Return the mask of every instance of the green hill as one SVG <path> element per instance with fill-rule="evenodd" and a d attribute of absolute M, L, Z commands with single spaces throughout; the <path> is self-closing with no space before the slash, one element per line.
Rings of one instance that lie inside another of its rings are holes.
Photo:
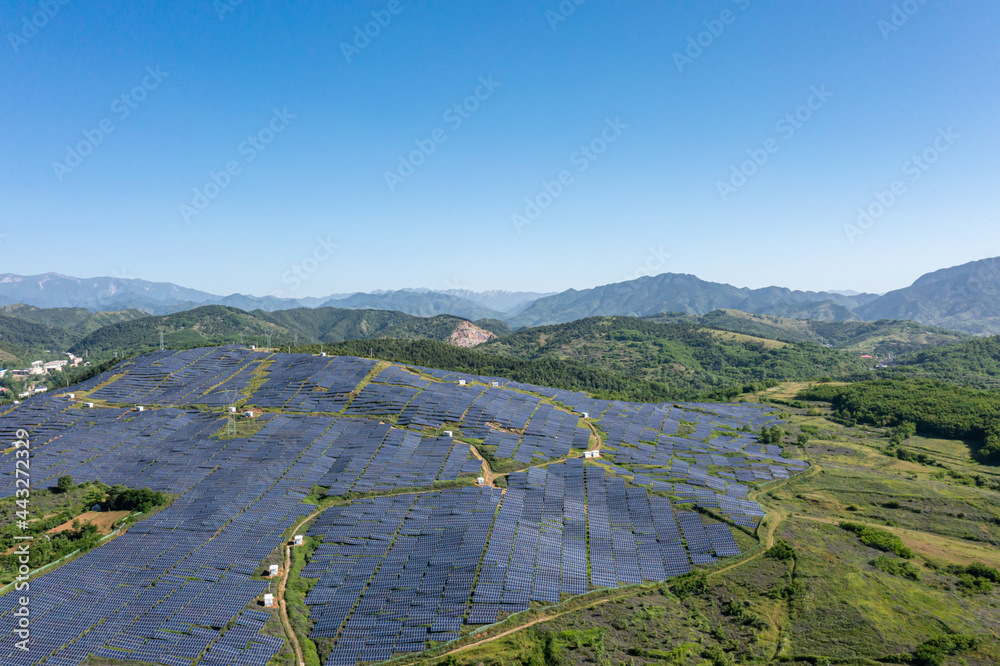
<path fill-rule="evenodd" d="M 941 346 L 972 339 L 971 335 L 928 326 L 908 321 L 882 320 L 874 322 L 805 320 L 750 313 L 729 309 L 719 309 L 701 316 L 674 314 L 653 315 L 646 320 L 659 323 L 691 323 L 753 336 L 792 342 L 811 342 L 822 345 L 829 345 L 845 351 L 882 357 L 916 351 L 924 348 Z"/>
<path fill-rule="evenodd" d="M 599 318 L 595 317 L 565 324 L 528 329 L 488 342 L 480 347 L 481 351 L 518 358 L 570 360 L 625 377 L 661 383 L 680 392 L 704 392 L 722 389 L 737 389 L 746 384 L 770 379 L 789 380 L 851 375 L 864 371 L 868 364 L 857 357 L 809 342 L 789 343 L 711 329 L 692 323 L 662 324 L 638 318 L 616 317 Z"/>
<path fill-rule="evenodd" d="M 954 383 L 983 388 L 991 387 L 995 388 L 1000 387 L 1000 336 L 985 338 L 975 338 L 961 343 L 933 349 L 926 349 L 907 356 L 903 366 L 896 366 L 893 370 L 897 373 L 923 375 L 945 380 Z"/>
<path fill-rule="evenodd" d="M 54 358 L 63 352 L 72 342 L 74 336 L 64 329 L 28 321 L 5 314 L 0 314 L 0 367 L 22 367 L 35 360 Z"/>
<path fill-rule="evenodd" d="M 273 344 L 290 342 L 294 337 L 294 331 L 259 318 L 235 308 L 214 305 L 165 316 L 152 316 L 103 327 L 77 341 L 69 350 L 80 355 L 86 351 L 92 356 L 104 356 L 114 352 L 136 353 L 158 348 L 160 341 L 160 332 L 164 333 L 164 344 L 174 348 L 180 348 L 237 342 L 241 335 L 248 337 L 247 342 L 265 343 L 265 334 L 271 334 Z"/>
<path fill-rule="evenodd" d="M 126 310 L 111 312 L 93 312 L 84 308 L 42 308 L 21 304 L 15 304 L 0 307 L 0 312 L 27 321 L 47 326 L 61 328 L 75 335 L 86 335 L 108 325 L 142 318 L 149 315 L 138 310 Z"/>
<path fill-rule="evenodd" d="M 384 310 L 363 310 L 331 308 L 303 308 L 273 312 L 260 311 L 246 312 L 229 306 L 214 305 L 163 316 L 150 316 L 105 326 L 76 341 L 69 350 L 77 353 L 88 351 L 93 356 L 107 355 L 116 351 L 135 353 L 158 348 L 162 331 L 165 345 L 174 348 L 215 345 L 242 341 L 247 344 L 267 345 L 267 335 L 271 335 L 270 345 L 277 347 L 313 343 L 335 344 L 347 340 L 367 340 L 381 338 L 449 340 L 460 325 L 472 325 L 466 320 L 449 315 L 425 318 Z"/>

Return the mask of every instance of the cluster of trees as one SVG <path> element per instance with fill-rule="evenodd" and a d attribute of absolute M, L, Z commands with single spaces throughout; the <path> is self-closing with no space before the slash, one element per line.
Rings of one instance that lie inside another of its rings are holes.
<path fill-rule="evenodd" d="M 785 432 L 781 427 L 775 425 L 771 427 L 763 426 L 757 440 L 763 444 L 780 444 L 784 438 Z"/>
<path fill-rule="evenodd" d="M 51 524 L 52 518 L 40 526 L 46 528 L 42 530 L 33 529 L 28 531 L 34 536 L 30 546 L 32 567 L 37 568 L 57 560 L 78 550 L 87 550 L 98 545 L 101 536 L 97 526 L 91 523 L 81 524 L 75 520 L 71 529 L 65 530 L 46 536 L 45 531 L 62 523 Z M 5 583 L 11 580 L 19 565 L 17 553 L 6 553 L 16 545 L 12 534 L 5 533 L 15 526 L 8 526 L 0 541 L 5 547 L 0 559 L 0 571 L 8 572 L 10 576 L 5 575 L 2 579 Z M 65 522 L 65 516 L 61 514 L 53 518 Z"/>
<path fill-rule="evenodd" d="M 99 503 L 105 511 L 136 511 L 145 513 L 156 507 L 167 504 L 170 498 L 165 493 L 146 488 L 136 489 L 130 488 L 124 484 L 117 484 L 110 486 L 97 481 L 87 485 L 89 489 L 84 504 L 88 507 Z M 77 487 L 70 475 L 63 475 L 57 479 L 57 485 L 54 490 L 58 493 L 68 493 Z"/>
<path fill-rule="evenodd" d="M 154 491 L 148 488 L 136 489 L 129 488 L 123 484 L 116 484 L 108 489 L 105 504 L 106 510 L 113 511 L 136 511 L 145 513 L 156 507 L 167 503 L 168 499 L 166 494 L 158 491 Z"/>
<path fill-rule="evenodd" d="M 1000 383 L 1000 335 L 986 338 L 978 338 L 956 344 L 930 348 L 911 354 L 907 357 L 905 365 L 893 367 L 893 371 L 897 373 L 921 375 L 979 388 L 997 387 Z"/>
<path fill-rule="evenodd" d="M 951 439 L 965 440 L 977 445 L 977 454 L 985 461 L 1000 461 L 1000 392 L 967 388 L 929 379 L 887 379 L 854 383 L 847 386 L 817 386 L 800 392 L 799 399 L 831 402 L 836 417 L 843 421 L 895 428 L 894 436 L 901 441 L 914 432 Z"/>

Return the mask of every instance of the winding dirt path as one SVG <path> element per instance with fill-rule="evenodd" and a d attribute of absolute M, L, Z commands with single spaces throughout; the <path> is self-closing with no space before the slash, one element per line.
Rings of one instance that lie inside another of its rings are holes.
<path fill-rule="evenodd" d="M 281 620 L 290 643 L 295 653 L 298 665 L 305 666 L 304 655 L 300 644 L 291 626 L 287 611 L 287 605 L 285 601 L 286 586 L 291 570 L 291 544 L 286 544 L 284 569 L 280 577 L 278 588 L 279 609 Z M 322 513 L 325 509 L 321 509 L 314 512 L 299 522 L 293 530 L 293 536 L 305 524 Z"/>
<path fill-rule="evenodd" d="M 496 488 L 495 479 L 504 475 L 493 472 L 489 464 L 479 451 L 475 445 L 469 444 L 470 449 L 474 456 L 482 462 L 482 472 L 485 484 L 485 485 Z"/>
<path fill-rule="evenodd" d="M 585 422 L 592 432 L 597 442 L 596 450 L 601 450 L 603 445 L 603 441 L 594 424 L 587 420 Z"/>

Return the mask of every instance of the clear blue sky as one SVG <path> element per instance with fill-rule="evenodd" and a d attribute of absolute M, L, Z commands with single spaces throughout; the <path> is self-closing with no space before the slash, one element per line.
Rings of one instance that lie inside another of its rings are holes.
<path fill-rule="evenodd" d="M 557 23 L 560 0 L 521 2 L 282 2 L 261 0 L 92 2 L 7 0 L 0 9 L 0 129 L 0 272 L 141 277 L 210 291 L 301 296 L 405 287 L 543 290 L 592 287 L 650 272 L 684 272 L 741 286 L 883 291 L 904 286 L 924 272 L 1000 253 L 1000 39 L 1000 6 L 992 0 L 955 2 L 907 0 L 646 2 L 585 2 Z M 557 182 L 562 171 L 568 183 L 529 226 L 511 223 L 530 197 L 548 205 L 542 182 Z M 733 169 L 768 147 L 775 150 L 743 185 L 719 194 Z M 399 183 L 386 178 L 420 141 L 436 150 Z M 231 161 L 238 171 L 196 215 L 197 196 Z M 878 219 L 857 227 L 860 206 L 879 212 L 876 192 L 889 191 L 896 180 L 899 193 Z M 66 152 L 98 137 L 102 127 L 114 129 L 78 162 Z M 355 34 L 378 17 L 385 23 L 367 44 Z M 602 146 L 602 134 L 613 141 L 591 159 L 578 152 L 582 145 Z M 698 38 L 706 45 L 678 66 L 678 57 Z M 308 278 L 295 285 L 286 276 L 296 266 Z M 906 163 L 928 150 L 934 164 Z M 797 110 L 808 121 L 777 125 Z M 447 110 L 467 102 L 466 118 Z M 893 4 L 911 10 L 894 18 Z"/>

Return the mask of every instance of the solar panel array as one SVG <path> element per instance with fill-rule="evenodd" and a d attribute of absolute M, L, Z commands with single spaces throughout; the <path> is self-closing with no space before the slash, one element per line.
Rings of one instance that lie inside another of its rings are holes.
<path fill-rule="evenodd" d="M 230 346 L 208 349 L 198 349 L 183 351 L 159 351 L 138 358 L 115 369 L 116 374 L 127 369 L 125 376 L 91 394 L 92 398 L 113 403 L 171 405 L 189 405 L 200 404 L 220 406 L 226 404 L 229 391 L 246 391 L 251 379 L 251 375 L 268 354 Z"/>
<path fill-rule="evenodd" d="M 262 353 L 226 348 L 148 354 L 73 388 L 116 404 L 171 405 L 141 412 L 119 407 L 88 409 L 56 392 L 32 398 L 0 416 L 0 436 L 10 441 L 19 427 L 31 431 L 33 486 L 48 487 L 61 475 L 163 490 L 180 496 L 172 505 L 83 556 L 32 581 L 32 652 L 15 649 L 14 595 L 0 596 L 0 663 L 78 664 L 89 655 L 170 664 L 265 664 L 281 648 L 281 640 L 259 633 L 271 614 L 253 609 L 267 584 L 261 577 L 263 561 L 281 544 L 286 530 L 314 507 L 301 502 L 318 484 L 331 496 L 420 490 L 389 496 L 368 496 L 325 510 L 309 531 L 320 542 L 302 574 L 317 581 L 307 598 L 315 638 L 333 639 L 328 665 L 378 661 L 458 637 L 462 624 L 491 624 L 503 616 L 596 588 L 663 580 L 740 553 L 729 525 L 706 521 L 693 507 L 711 507 L 737 524 L 754 528 L 765 512 L 746 496 L 752 484 L 796 474 L 806 463 L 782 457 L 780 446 L 758 444 L 752 432 L 775 418 L 761 406 L 641 404 L 593 399 L 580 393 L 458 373 L 390 365 L 375 373 L 375 360 Z M 579 422 L 584 411 L 609 435 L 600 460 L 567 459 L 509 474 L 507 491 L 482 486 L 437 490 L 433 484 L 480 474 L 481 464 L 461 437 L 436 436 L 444 423 L 495 448 L 494 456 L 524 462 L 562 459 L 573 449 L 587 449 L 591 430 Z M 252 436 L 218 438 L 226 422 L 221 410 L 232 390 L 241 391 L 250 405 L 270 410 L 257 418 Z M 15 493 L 13 474 L 2 475 L 0 497 Z M 13 452 L 0 453 L 3 470 L 13 469 Z"/>

